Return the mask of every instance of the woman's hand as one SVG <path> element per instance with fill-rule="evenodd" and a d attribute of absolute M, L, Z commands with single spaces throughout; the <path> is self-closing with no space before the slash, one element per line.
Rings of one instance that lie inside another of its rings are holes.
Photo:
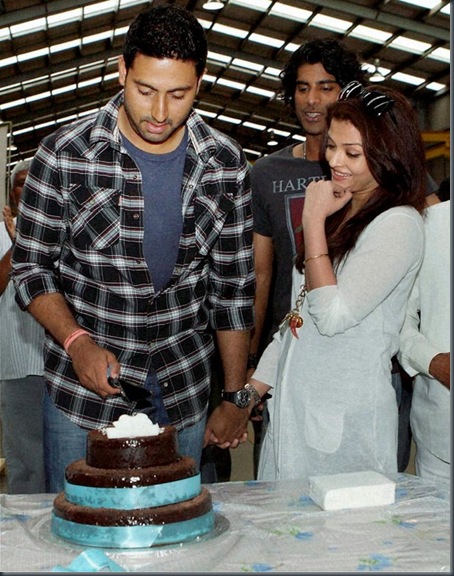
<path fill-rule="evenodd" d="M 326 218 L 343 208 L 352 198 L 352 194 L 349 189 L 343 189 L 327 180 L 320 180 L 315 182 L 311 182 L 307 188 L 305 198 L 303 212 L 303 227 L 306 221 L 325 221 Z"/>

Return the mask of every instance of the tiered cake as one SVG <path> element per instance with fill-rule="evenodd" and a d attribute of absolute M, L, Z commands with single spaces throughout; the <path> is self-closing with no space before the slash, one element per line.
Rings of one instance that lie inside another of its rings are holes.
<path fill-rule="evenodd" d="M 59 536 L 77 544 L 101 547 L 124 548 L 140 548 L 188 541 L 210 532 L 215 527 L 211 496 L 208 490 L 201 486 L 200 476 L 192 459 L 178 456 L 176 429 L 172 426 L 161 428 L 149 422 L 153 428 L 153 434 L 122 437 L 121 426 L 90 431 L 87 438 L 87 460 L 78 460 L 69 465 L 66 470 L 65 489 L 55 498 L 52 517 L 52 531 Z M 139 414 L 135 416 L 121 416 L 117 424 L 126 419 L 128 431 L 135 418 L 147 416 Z"/>

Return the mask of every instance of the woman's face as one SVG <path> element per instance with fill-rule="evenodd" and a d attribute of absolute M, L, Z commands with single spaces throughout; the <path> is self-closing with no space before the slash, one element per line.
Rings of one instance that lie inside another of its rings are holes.
<path fill-rule="evenodd" d="M 344 189 L 350 189 L 354 196 L 364 198 L 364 202 L 378 186 L 369 169 L 363 149 L 361 135 L 357 128 L 348 121 L 342 121 L 333 119 L 329 127 L 327 144 L 325 155 L 330 167 L 332 182 Z"/>

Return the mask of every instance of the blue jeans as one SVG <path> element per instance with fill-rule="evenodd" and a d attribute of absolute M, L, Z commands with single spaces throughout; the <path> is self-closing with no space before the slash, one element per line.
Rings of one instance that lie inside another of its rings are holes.
<path fill-rule="evenodd" d="M 57 408 L 46 390 L 44 395 L 43 406 L 44 428 L 44 451 L 45 463 L 46 483 L 49 492 L 54 493 L 61 492 L 64 487 L 65 470 L 68 465 L 75 460 L 85 458 L 86 454 L 86 441 L 88 431 L 80 427 L 69 419 L 61 410 Z"/>
<path fill-rule="evenodd" d="M 83 429 L 73 422 L 60 410 L 54 404 L 47 391 L 44 396 L 44 444 L 46 480 L 48 491 L 54 493 L 61 492 L 64 488 L 65 469 L 72 461 L 86 458 L 86 443 L 88 430 Z M 178 437 L 179 450 L 181 455 L 193 457 L 199 469 L 205 428 L 206 415 L 198 423 L 179 432 Z M 148 375 L 146 383 L 146 387 L 152 391 L 153 405 L 148 408 L 143 408 L 139 412 L 145 412 L 153 422 L 158 423 L 162 426 L 169 423 L 158 382 L 154 375 Z"/>
<path fill-rule="evenodd" d="M 206 412 L 203 417 L 199 422 L 194 425 L 181 430 L 178 434 L 178 443 L 180 455 L 190 457 L 194 459 L 199 470 L 200 466 L 205 428 L 206 420 Z M 156 374 L 152 370 L 148 375 L 144 386 L 152 392 L 152 405 L 148 408 L 142 408 L 138 411 L 146 413 L 152 421 L 162 426 L 170 423 L 164 404 L 160 387 Z"/>
<path fill-rule="evenodd" d="M 194 459 L 199 470 L 200 467 L 206 420 L 206 414 L 199 422 L 192 426 L 181 430 L 178 434 L 178 443 L 180 455 L 190 457 Z"/>

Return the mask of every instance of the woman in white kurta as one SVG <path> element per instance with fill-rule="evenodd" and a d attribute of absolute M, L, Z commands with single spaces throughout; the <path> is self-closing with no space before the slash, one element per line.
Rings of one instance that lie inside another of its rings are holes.
<path fill-rule="evenodd" d="M 315 182 L 308 187 L 303 212 L 304 254 L 299 257 L 293 279 L 293 303 L 304 285 L 307 291 L 303 304 L 282 326 L 264 353 L 251 383 L 261 396 L 269 390 L 273 397 L 269 402 L 270 421 L 261 451 L 258 478 L 262 480 L 305 478 L 312 475 L 369 470 L 385 473 L 397 473 L 397 436 L 398 414 L 395 392 L 391 383 L 391 358 L 398 351 L 400 329 L 404 321 L 406 304 L 423 256 L 424 232 L 422 217 L 425 189 L 424 151 L 415 117 L 408 102 L 400 95 L 386 88 L 373 94 L 356 85 L 357 97 L 352 93 L 350 84 L 341 94 L 342 99 L 329 110 L 324 150 L 331 170 L 331 181 Z M 299 316 L 304 324 L 297 328 Z"/>

